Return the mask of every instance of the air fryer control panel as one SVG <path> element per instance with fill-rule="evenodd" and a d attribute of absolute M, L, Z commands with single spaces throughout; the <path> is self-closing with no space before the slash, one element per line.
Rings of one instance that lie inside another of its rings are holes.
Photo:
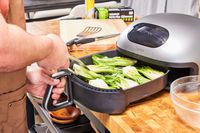
<path fill-rule="evenodd" d="M 147 23 L 140 23 L 133 26 L 133 29 L 129 32 L 127 36 L 129 41 L 134 42 L 134 43 L 149 47 L 154 48 L 158 47 L 162 45 L 167 41 L 169 37 L 169 33 L 168 30 L 160 26 Z"/>

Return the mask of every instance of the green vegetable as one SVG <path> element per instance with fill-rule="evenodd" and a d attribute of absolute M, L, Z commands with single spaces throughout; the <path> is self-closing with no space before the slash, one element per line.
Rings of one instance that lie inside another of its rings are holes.
<path fill-rule="evenodd" d="M 129 88 L 139 85 L 138 83 L 134 81 L 127 78 L 122 78 L 121 76 L 120 81 L 120 82 L 119 86 L 124 90 L 128 88 Z"/>
<path fill-rule="evenodd" d="M 146 82 L 150 81 L 150 80 L 146 78 L 139 74 L 139 73 L 135 67 L 133 66 L 129 66 L 122 68 L 122 70 L 125 77 L 126 75 L 126 77 L 131 79 L 135 81 L 140 84 L 146 83 Z"/>
<path fill-rule="evenodd" d="M 148 66 L 144 66 L 140 68 L 138 68 L 138 72 L 142 74 L 146 77 L 152 80 L 157 78 L 163 75 L 164 75 L 164 73 L 160 71 L 154 69 Z"/>
<path fill-rule="evenodd" d="M 116 88 L 114 89 L 120 88 L 119 83 L 119 78 L 120 77 L 116 76 L 116 74 L 112 74 L 114 75 L 105 75 L 105 82 L 112 88 Z"/>
<path fill-rule="evenodd" d="M 164 73 L 160 71 L 153 69 L 152 68 L 148 66 L 144 66 L 137 68 L 133 66 L 131 66 L 138 62 L 135 60 L 123 57 L 118 57 L 120 56 L 110 58 L 110 57 L 102 55 L 96 54 L 92 56 L 93 63 L 96 65 L 89 65 L 85 66 L 76 64 L 73 65 L 73 69 L 76 75 L 78 75 L 84 78 L 91 85 L 99 88 L 106 89 L 118 89 L 120 88 L 124 90 L 138 85 L 143 84 L 149 81 L 157 78 L 163 75 Z"/>
<path fill-rule="evenodd" d="M 138 62 L 137 61 L 137 60 L 127 58 L 123 57 L 116 56 L 116 57 L 109 58 L 109 57 L 97 54 L 96 54 L 92 56 L 93 63 L 96 65 L 102 65 L 117 66 L 126 66 L 133 65 Z"/>
<path fill-rule="evenodd" d="M 73 69 L 75 73 L 75 74 L 83 77 L 87 80 L 89 80 L 99 78 L 105 78 L 103 76 L 94 72 L 89 70 L 84 67 L 77 64 L 75 64 L 73 65 Z"/>
<path fill-rule="evenodd" d="M 107 75 L 105 77 L 105 82 L 110 86 L 113 88 L 121 88 L 125 90 L 125 89 L 133 87 L 138 85 L 138 83 L 130 79 L 126 78 L 125 79 L 123 74 L 121 74 L 117 73 L 119 74 Z"/>
<path fill-rule="evenodd" d="M 106 89 L 113 89 L 109 87 L 104 80 L 97 78 L 98 79 L 90 80 L 89 79 L 89 84 L 96 87 Z"/>
<path fill-rule="evenodd" d="M 100 65 L 87 65 L 87 68 L 91 71 L 95 72 L 96 73 L 117 73 L 117 71 L 118 71 L 116 67 L 112 66 Z"/>

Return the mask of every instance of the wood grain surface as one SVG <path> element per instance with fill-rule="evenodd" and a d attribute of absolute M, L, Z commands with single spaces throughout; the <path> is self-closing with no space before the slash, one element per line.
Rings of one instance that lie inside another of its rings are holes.
<path fill-rule="evenodd" d="M 164 90 L 160 92 L 142 100 L 131 104 L 123 114 L 119 115 L 109 115 L 96 112 L 93 112 L 98 119 L 113 133 L 199 133 L 200 131 L 200 130 L 191 127 L 181 120 L 176 114 L 169 96 L 169 91 L 165 90 Z"/>
<path fill-rule="evenodd" d="M 60 34 L 62 39 L 66 42 L 78 37 L 76 35 L 85 29 L 85 27 L 98 27 L 102 28 L 100 32 L 87 36 L 85 38 L 103 36 L 108 35 L 121 33 L 125 28 L 127 25 L 121 20 L 112 20 L 106 19 L 102 20 L 92 19 L 84 19 L 82 20 L 62 20 L 60 23 Z M 107 39 L 105 39 L 98 41 L 89 43 L 82 45 L 74 45 L 70 47 L 70 51 L 93 51 L 106 50 L 114 48 L 113 45 L 114 47 L 119 36 L 118 36 Z"/>
<path fill-rule="evenodd" d="M 189 126 L 180 119 L 176 114 L 170 99 L 169 92 L 170 91 L 164 90 L 160 92 L 142 100 L 131 104 L 128 107 L 124 113 L 119 115 L 110 115 L 96 112 L 92 111 L 92 112 L 105 126 L 112 133 L 200 133 L 200 130 L 198 129 L 193 128 Z M 44 21 L 46 22 L 41 22 L 31 23 L 27 24 L 27 28 L 30 33 L 39 35 L 43 34 L 54 33 L 59 34 L 59 22 L 57 21 Z M 70 53 L 75 56 L 78 57 L 94 53 L 99 52 L 106 49 L 97 49 L 93 50 L 91 49 L 87 49 L 89 50 L 71 51 Z M 113 49 L 115 48 L 115 44 L 113 44 L 113 47 L 107 47 L 107 49 Z M 109 40 L 107 40 L 108 42 L 109 44 Z"/>

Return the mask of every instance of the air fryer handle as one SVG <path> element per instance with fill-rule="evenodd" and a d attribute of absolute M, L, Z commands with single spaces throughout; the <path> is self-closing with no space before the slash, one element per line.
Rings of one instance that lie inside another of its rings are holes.
<path fill-rule="evenodd" d="M 72 82 L 68 82 L 65 86 L 65 90 L 67 90 L 67 94 L 68 98 L 66 101 L 61 102 L 54 105 L 53 104 L 53 99 L 51 97 L 54 86 L 52 85 L 48 85 L 48 87 L 47 88 L 44 96 L 42 105 L 44 109 L 46 109 L 48 111 L 53 111 L 69 106 L 73 104 L 72 90 L 71 83 Z M 57 79 L 59 79 L 63 77 L 67 78 L 67 77 L 71 75 L 69 71 L 65 70 L 61 70 L 63 71 L 60 71 L 52 75 L 52 78 Z"/>

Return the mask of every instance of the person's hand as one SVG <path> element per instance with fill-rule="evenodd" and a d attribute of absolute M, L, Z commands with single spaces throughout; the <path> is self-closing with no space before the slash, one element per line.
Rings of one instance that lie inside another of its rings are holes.
<path fill-rule="evenodd" d="M 53 104 L 56 104 L 58 99 L 60 98 L 60 96 L 64 91 L 64 87 L 66 83 L 66 80 L 63 78 L 60 79 L 62 80 L 56 79 L 54 79 L 49 76 L 53 73 L 49 71 L 38 67 L 39 68 L 35 68 L 30 71 L 27 72 L 27 77 L 28 81 L 27 90 L 31 95 L 39 97 L 43 97 L 44 95 L 48 84 L 51 85 L 55 85 L 55 87 L 52 92 L 53 92 L 52 96 L 51 96 L 54 101 L 53 100 Z"/>
<path fill-rule="evenodd" d="M 52 34 L 46 36 L 51 39 L 53 44 L 53 49 L 52 51 L 47 57 L 40 61 L 38 63 L 39 66 L 44 68 L 48 70 L 56 70 L 60 68 L 67 68 L 69 65 L 68 52 L 67 48 L 65 44 L 61 39 L 61 38 L 56 35 Z"/>

